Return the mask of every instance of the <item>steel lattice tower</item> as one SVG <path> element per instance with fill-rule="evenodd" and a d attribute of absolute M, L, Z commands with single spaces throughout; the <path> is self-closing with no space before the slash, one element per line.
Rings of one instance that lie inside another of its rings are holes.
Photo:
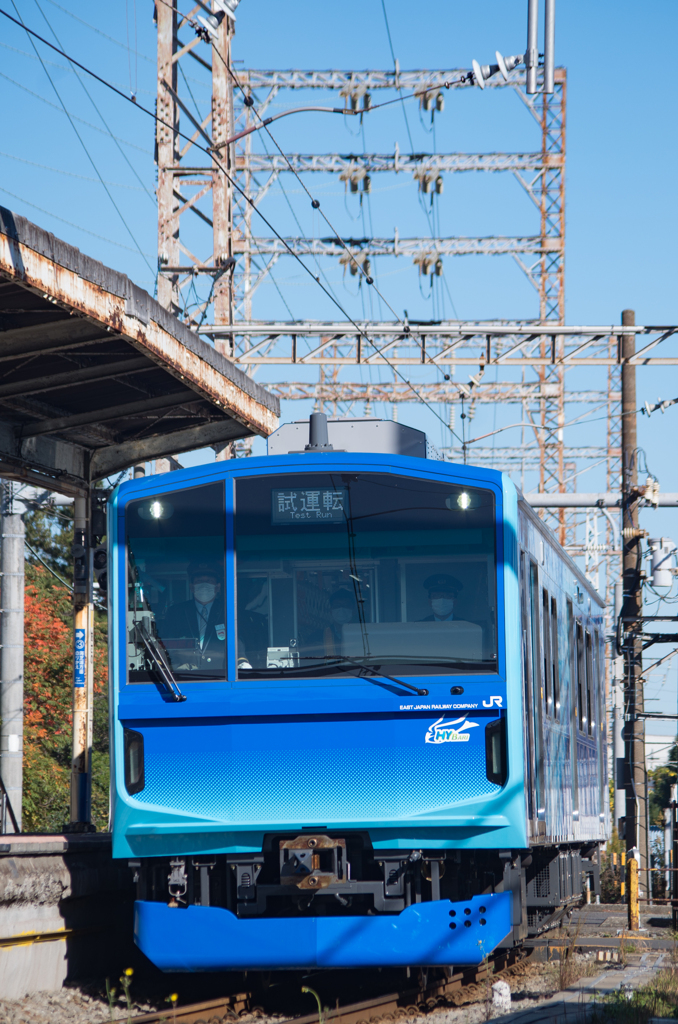
<path fill-rule="evenodd" d="M 545 328 L 564 324 L 565 168 L 566 156 L 566 71 L 556 68 L 554 94 L 526 95 L 524 71 L 512 71 L 506 84 L 496 75 L 485 87 L 512 90 L 539 126 L 542 146 L 534 152 L 421 154 L 381 153 L 358 155 L 254 152 L 251 135 L 236 144 L 217 149 L 219 157 L 211 162 L 191 143 L 178 138 L 178 129 L 210 150 L 255 120 L 242 95 L 255 97 L 258 116 L 265 117 L 272 101 L 290 93 L 335 92 L 347 108 L 360 109 L 366 96 L 441 90 L 462 71 L 318 71 L 232 70 L 231 61 L 233 22 L 223 18 L 209 47 L 197 36 L 184 40 L 194 23 L 180 19 L 170 5 L 158 4 L 158 112 L 175 131 L 158 125 L 159 299 L 251 374 L 261 365 L 281 367 L 280 383 L 268 385 L 282 397 L 344 407 L 386 402 L 394 408 L 416 396 L 389 371 L 388 380 L 365 382 L 362 366 L 387 366 L 345 323 L 268 323 L 253 319 L 253 296 L 276 262 L 290 253 L 349 262 L 344 245 L 337 238 L 264 237 L 254 234 L 250 208 L 229 181 L 229 176 L 258 204 L 282 174 L 334 174 L 354 191 L 368 178 L 387 172 L 412 176 L 413 186 L 426 191 L 438 175 L 474 172 L 513 174 L 539 212 L 540 234 L 515 237 L 443 238 L 347 238 L 343 241 L 359 264 L 386 255 L 404 257 L 421 269 L 437 258 L 475 254 L 512 256 L 538 293 L 538 318 L 521 323 L 423 323 L 405 333 L 397 322 L 366 325 L 393 366 L 430 365 L 445 370 L 449 378 L 416 384 L 420 395 L 452 409 L 463 400 L 470 415 L 480 402 L 516 403 L 526 424 L 519 448 L 473 446 L 473 461 L 514 472 L 538 473 L 540 491 L 575 490 L 579 463 L 605 462 L 608 489 L 616 489 L 619 470 L 618 367 L 609 364 L 618 342 L 609 336 L 574 338 Z M 574 403 L 605 406 L 608 432 L 600 444 L 565 445 L 566 407 Z M 204 119 L 194 115 L 178 74 L 179 64 L 195 59 L 211 73 L 212 104 Z M 594 366 L 609 365 L 608 379 L 600 385 L 567 390 L 566 369 L 580 364 L 579 349 Z M 577 536 L 577 513 L 543 512 L 573 554 L 587 551 Z M 182 225 L 188 216 L 203 230 L 200 254 L 193 253 L 182 239 Z M 521 370 L 522 378 L 488 383 L 482 379 L 488 364 Z M 293 381 L 289 371 L 295 365 L 318 366 L 317 382 Z M 189 309 L 185 296 L 203 283 L 201 299 Z M 608 550 L 613 546 L 612 530 L 605 524 Z M 469 383 L 454 376 L 468 367 Z M 457 81 L 449 92 L 472 86 Z M 457 447 L 448 456 L 461 457 Z"/>

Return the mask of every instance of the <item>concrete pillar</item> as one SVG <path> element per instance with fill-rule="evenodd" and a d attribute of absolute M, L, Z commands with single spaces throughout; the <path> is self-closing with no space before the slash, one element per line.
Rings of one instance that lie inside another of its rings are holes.
<path fill-rule="evenodd" d="M 0 773 L 20 831 L 21 827 L 23 763 L 24 629 L 24 548 L 25 528 L 21 516 L 12 514 L 11 482 L 3 481 L 1 488 L 1 547 L 0 560 L 2 605 L 0 619 Z M 7 828 L 12 827 L 8 817 Z"/>

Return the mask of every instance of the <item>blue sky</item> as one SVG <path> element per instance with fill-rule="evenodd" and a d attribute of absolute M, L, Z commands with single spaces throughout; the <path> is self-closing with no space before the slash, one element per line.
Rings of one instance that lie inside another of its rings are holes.
<path fill-rule="evenodd" d="M 560 1 L 557 12 L 557 62 L 568 70 L 566 268 L 567 323 L 617 323 L 623 307 L 635 308 L 638 323 L 678 323 L 676 276 L 676 108 L 675 41 L 678 36 L 678 7 L 672 0 Z M 44 69 L 24 31 L 1 18 L 0 45 L 0 202 L 131 277 L 153 293 L 157 227 L 152 120 L 94 81 L 80 82 L 62 58 L 37 43 Z M 340 4 L 275 0 L 241 0 L 232 57 L 251 68 L 392 68 L 392 62 L 381 0 L 345 0 Z M 155 95 L 155 32 L 152 0 L 128 0 L 99 5 L 77 0 L 19 0 L 4 0 L 2 7 L 45 35 L 126 93 L 152 109 Z M 521 53 L 525 44 L 525 0 L 479 0 L 474 4 L 436 0 L 420 6 L 404 0 L 385 0 L 395 54 L 402 69 L 469 67 L 471 59 L 490 62 L 495 51 Z M 445 261 L 445 287 L 438 283 L 434 301 L 404 260 L 377 261 L 379 289 L 400 315 L 406 308 L 412 317 L 534 317 L 537 313 L 535 293 L 510 258 L 468 257 Z M 434 129 L 412 103 L 407 113 L 415 150 L 442 152 L 535 150 L 540 133 L 518 98 L 507 90 L 473 90 L 449 92 Z M 441 235 L 536 233 L 536 212 L 509 175 L 449 175 L 436 212 Z M 369 202 L 345 195 L 340 182 L 316 176 L 309 182 L 343 235 L 427 235 L 428 219 L 411 181 L 388 174 L 374 181 Z M 401 107 L 366 117 L 362 130 L 354 121 L 309 114 L 288 118 L 274 128 L 279 144 L 289 152 L 389 152 L 410 149 Z M 675 444 L 678 409 L 639 420 L 639 440 L 664 491 L 678 491 Z M 299 268 L 282 259 L 274 270 L 278 287 L 294 317 L 339 317 Z M 290 208 L 308 234 L 321 228 L 299 186 L 286 177 L 287 197 L 274 188 L 262 208 L 282 233 L 298 233 Z M 346 309 L 354 316 L 389 316 L 335 263 L 324 268 Z M 639 401 L 678 396 L 678 376 L 671 368 L 639 370 Z M 448 443 L 445 431 L 425 409 L 400 406 L 400 420 L 427 429 L 435 443 Z M 272 281 L 257 293 L 254 316 L 285 318 L 288 314 Z M 515 409 L 480 408 L 472 427 L 474 436 L 515 421 Z M 196 62 L 183 62 L 197 108 L 205 110 L 210 98 L 207 79 Z M 678 537 L 678 522 L 674 511 L 644 512 L 644 523 L 652 533 Z M 569 443 L 603 437 L 604 419 L 589 412 L 589 421 L 570 432 Z M 577 484 L 580 491 L 603 488 L 603 479 L 594 468 Z M 307 101 L 307 96 L 281 95 L 277 109 Z M 661 690 L 675 703 L 675 667 Z M 297 418 L 310 410 L 298 404 L 284 409 L 285 418 Z M 274 369 L 260 373 L 261 382 L 276 380 Z M 61 109 L 62 99 L 74 120 L 72 125 Z M 506 432 L 497 443 L 517 440 Z M 210 241 L 195 232 L 197 246 Z"/>

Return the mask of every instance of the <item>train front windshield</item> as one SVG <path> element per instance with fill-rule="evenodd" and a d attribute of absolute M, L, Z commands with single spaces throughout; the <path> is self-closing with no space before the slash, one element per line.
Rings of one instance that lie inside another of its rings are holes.
<path fill-rule="evenodd" d="M 354 675 L 361 664 L 403 675 L 431 675 L 475 671 L 497 671 L 496 532 L 494 497 L 491 491 L 384 474 L 306 473 L 241 479 L 236 482 L 235 545 L 237 580 L 236 638 L 238 679 L 341 675 Z"/>

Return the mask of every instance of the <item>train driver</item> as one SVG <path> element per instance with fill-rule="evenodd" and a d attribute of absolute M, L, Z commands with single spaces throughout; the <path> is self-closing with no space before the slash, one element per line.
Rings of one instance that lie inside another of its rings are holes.
<path fill-rule="evenodd" d="M 452 575 L 441 573 L 428 576 L 424 581 L 423 586 L 428 592 L 428 597 L 431 614 L 420 621 L 438 622 L 451 621 L 455 619 L 454 609 L 457 597 L 463 587 L 462 583 Z"/>
<path fill-rule="evenodd" d="M 211 563 L 191 563 L 187 571 L 191 596 L 187 601 L 178 603 L 169 607 L 162 622 L 160 630 L 163 639 L 172 640 L 183 639 L 192 640 L 193 644 L 173 656 L 173 667 L 180 671 L 204 671 L 211 675 L 225 669 L 225 643 L 226 635 L 224 601 L 221 591 L 223 572 L 218 571 Z"/>

